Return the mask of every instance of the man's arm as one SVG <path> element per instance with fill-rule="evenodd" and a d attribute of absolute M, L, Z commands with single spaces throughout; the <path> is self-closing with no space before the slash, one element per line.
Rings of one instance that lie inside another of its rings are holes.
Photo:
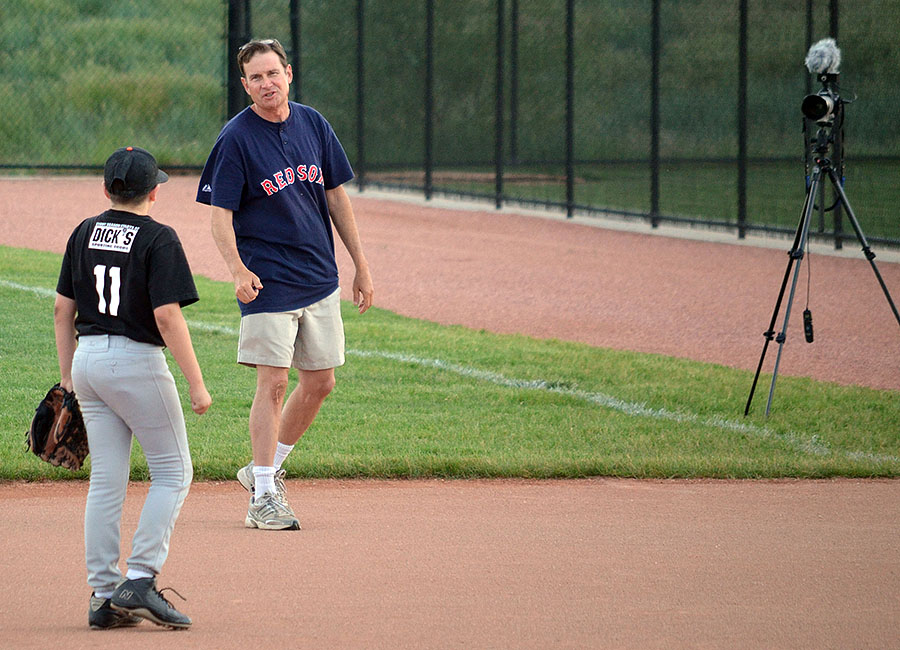
<path fill-rule="evenodd" d="M 236 297 L 243 303 L 249 303 L 255 299 L 259 291 L 263 286 L 259 278 L 245 266 L 238 252 L 232 220 L 233 211 L 211 205 L 212 214 L 211 223 L 212 236 L 221 255 L 233 277 Z"/>
<path fill-rule="evenodd" d="M 356 271 L 353 286 L 353 303 L 357 305 L 360 315 L 373 305 L 374 289 L 368 263 L 363 251 L 350 199 L 342 185 L 326 191 L 326 196 L 331 217 L 335 227 L 355 266 Z"/>

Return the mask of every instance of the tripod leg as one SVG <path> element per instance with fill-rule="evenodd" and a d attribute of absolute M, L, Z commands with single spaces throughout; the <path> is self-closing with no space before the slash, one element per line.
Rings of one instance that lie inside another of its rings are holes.
<path fill-rule="evenodd" d="M 828 168 L 828 173 L 835 190 L 839 196 L 841 201 L 846 209 L 847 213 L 857 237 L 861 244 L 864 255 L 869 262 L 874 272 L 891 309 L 899 325 L 900 323 L 900 314 L 874 261 L 876 255 L 871 250 L 852 209 L 845 193 L 833 169 Z"/>
<path fill-rule="evenodd" d="M 778 350 L 768 397 L 765 413 L 767 418 L 769 415 L 772 401 L 782 353 L 789 321 L 800 269 L 800 261 L 802 261 L 803 253 L 806 243 L 812 210 L 812 206 L 808 205 L 806 212 L 806 217 L 801 224 L 801 238 L 798 256 L 798 262 L 794 269 L 793 277 L 785 312 L 782 330 L 776 338 L 778 345 Z M 814 184 L 818 184 L 821 175 L 817 175 L 814 179 Z"/>
<path fill-rule="evenodd" d="M 815 201 L 816 193 L 820 185 L 821 171 L 817 165 L 813 171 L 800 219 L 789 255 L 789 260 L 769 325 L 768 330 L 764 333 L 765 341 L 743 415 L 748 415 L 758 381 L 767 351 L 768 346 L 775 334 L 776 323 L 784 295 L 794 262 L 803 257 L 804 233 L 808 231 L 808 226 Z"/>

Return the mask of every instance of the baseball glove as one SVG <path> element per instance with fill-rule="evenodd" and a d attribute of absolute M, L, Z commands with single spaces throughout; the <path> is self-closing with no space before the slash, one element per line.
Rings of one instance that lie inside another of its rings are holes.
<path fill-rule="evenodd" d="M 26 445 L 30 451 L 46 462 L 75 471 L 79 470 L 89 452 L 88 440 L 79 404 L 74 393 L 67 391 L 57 383 L 47 394 L 38 406 L 29 429 L 26 433 Z"/>

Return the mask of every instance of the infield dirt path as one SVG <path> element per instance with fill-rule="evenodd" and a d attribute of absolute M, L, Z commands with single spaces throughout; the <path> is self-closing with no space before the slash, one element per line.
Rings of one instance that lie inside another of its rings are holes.
<path fill-rule="evenodd" d="M 176 527 L 160 586 L 172 586 L 189 600 L 171 600 L 195 621 L 190 632 L 169 632 L 148 623 L 127 631 L 90 632 L 85 624 L 89 592 L 84 582 L 82 520 L 87 484 L 0 484 L 0 542 L 3 548 L 0 617 L 4 648 L 235 649 L 260 648 L 413 650 L 454 648 L 565 649 L 632 648 L 638 650 L 688 648 L 815 650 L 900 647 L 898 541 L 900 502 L 897 481 L 696 482 L 595 479 L 571 481 L 370 481 L 288 482 L 288 492 L 305 528 L 298 532 L 264 532 L 242 528 L 246 498 L 237 484 L 195 483 Z M 148 486 L 136 483 L 129 492 L 122 528 L 131 535 Z"/>
<path fill-rule="evenodd" d="M 288 481 L 288 491 L 305 529 L 296 533 L 266 533 L 242 528 L 246 497 L 236 482 L 195 484 L 184 506 L 160 586 L 174 586 L 190 600 L 172 600 L 196 621 L 190 632 L 171 633 L 146 623 L 134 630 L 89 633 L 81 529 L 86 483 L 0 483 L 0 626 L 3 648 L 241 648 L 260 645 L 301 648 L 900 648 L 900 481 L 644 481 L 597 479 L 576 481 Z M 791 242 L 772 248 L 668 238 L 530 216 L 390 201 L 368 193 L 354 198 L 359 226 L 376 281 L 376 305 L 416 318 L 684 357 L 755 370 Z M 811 268 L 816 343 L 804 344 L 797 308 L 780 372 L 900 391 L 900 333 L 870 269 L 857 251 L 855 257 L 814 256 Z M 0 244 L 60 252 L 78 221 L 105 208 L 99 178 L 0 180 Z M 209 210 L 192 202 L 197 179 L 173 176 L 153 214 L 179 231 L 194 271 L 218 280 L 229 280 L 209 234 Z M 147 485 L 135 484 L 129 492 L 123 528 L 126 541 L 134 529 Z M 900 265 L 877 250 L 880 269 L 896 297 L 900 292 Z M 352 268 L 339 245 L 339 261 L 346 285 Z"/>

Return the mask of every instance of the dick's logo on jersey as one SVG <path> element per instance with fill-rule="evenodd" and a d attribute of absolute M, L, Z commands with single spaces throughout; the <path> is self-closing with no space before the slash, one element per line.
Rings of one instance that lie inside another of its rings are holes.
<path fill-rule="evenodd" d="M 134 225 L 103 222 L 97 222 L 95 226 L 89 241 L 88 248 L 102 250 L 129 253 L 140 227 Z"/>

